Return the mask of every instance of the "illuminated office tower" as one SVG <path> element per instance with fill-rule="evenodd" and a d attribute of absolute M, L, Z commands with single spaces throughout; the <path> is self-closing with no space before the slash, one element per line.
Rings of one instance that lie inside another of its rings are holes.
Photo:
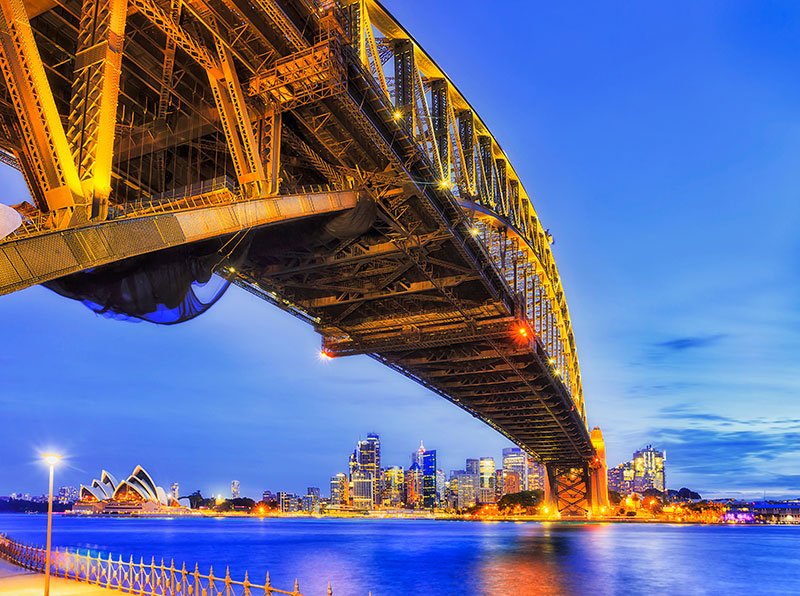
<path fill-rule="evenodd" d="M 175 482 L 173 482 L 170 487 L 170 492 L 172 497 L 177 501 L 179 498 L 179 483 Z"/>
<path fill-rule="evenodd" d="M 479 459 L 466 459 L 465 472 L 468 474 L 476 476 L 476 477 L 480 475 L 479 463 Z"/>
<path fill-rule="evenodd" d="M 232 499 L 236 499 L 240 497 L 240 482 L 237 480 L 233 480 L 231 483 L 231 497 Z"/>
<path fill-rule="evenodd" d="M 479 476 L 475 474 L 471 474 L 458 470 L 451 481 L 457 483 L 454 488 L 455 496 L 455 508 L 461 510 L 474 506 L 477 502 L 477 489 L 479 482 Z"/>
<path fill-rule="evenodd" d="M 479 462 L 479 479 L 478 502 L 482 504 L 489 503 L 493 503 L 496 501 L 495 490 L 495 463 L 493 457 L 482 457 Z"/>
<path fill-rule="evenodd" d="M 427 509 L 434 509 L 437 504 L 437 473 L 436 450 L 426 450 L 423 454 L 422 477 L 422 506 Z"/>
<path fill-rule="evenodd" d="M 436 501 L 439 506 L 444 502 L 445 498 L 446 484 L 446 476 L 443 470 L 436 470 Z"/>
<path fill-rule="evenodd" d="M 518 493 L 522 491 L 520 478 L 518 472 L 511 470 L 511 471 L 503 469 L 502 472 L 502 489 L 501 496 Z"/>
<path fill-rule="evenodd" d="M 499 501 L 500 498 L 505 494 L 504 481 L 505 475 L 504 470 L 501 468 L 495 470 L 495 478 L 494 487 L 495 501 Z"/>
<path fill-rule="evenodd" d="M 411 460 L 412 466 L 415 462 L 422 470 L 422 458 L 425 451 L 424 445 L 422 439 L 420 442 L 420 446 L 417 451 L 412 452 L 411 456 Z"/>
<path fill-rule="evenodd" d="M 518 447 L 502 449 L 502 468 L 504 472 L 516 472 L 519 481 L 520 490 L 528 490 L 528 480 L 529 456 L 525 451 Z M 509 490 L 505 487 L 503 494 L 509 494 Z"/>
<path fill-rule="evenodd" d="M 649 489 L 655 489 L 663 492 L 665 489 L 665 466 L 666 456 L 665 452 L 654 449 L 650 444 L 645 447 L 633 453 L 633 467 L 634 471 L 633 486 L 633 492 L 642 493 Z"/>
<path fill-rule="evenodd" d="M 403 468 L 399 466 L 393 466 L 386 469 L 383 476 L 383 504 L 395 507 L 401 506 L 405 501 L 405 474 Z"/>
<path fill-rule="evenodd" d="M 298 496 L 294 494 L 281 491 L 278 494 L 278 499 L 281 512 L 296 512 L 300 510 L 300 505 Z"/>
<path fill-rule="evenodd" d="M 370 510 L 374 508 L 374 496 L 373 491 L 374 483 L 374 479 L 371 474 L 366 472 L 356 471 L 351 478 L 352 490 L 353 508 L 359 510 Z"/>
<path fill-rule="evenodd" d="M 406 492 L 406 507 L 417 508 L 422 504 L 422 469 L 418 463 L 413 462 L 405 474 Z"/>
<path fill-rule="evenodd" d="M 320 489 L 316 487 L 310 487 L 307 490 L 307 494 L 302 499 L 302 511 L 315 514 L 320 514 Z"/>
<path fill-rule="evenodd" d="M 349 485 L 347 475 L 343 473 L 338 473 L 330 479 L 330 501 L 331 505 L 335 505 L 340 507 L 348 505 L 349 495 Z"/>
<path fill-rule="evenodd" d="M 540 490 L 544 491 L 547 483 L 547 476 L 545 466 L 540 462 L 529 456 L 528 461 L 528 465 L 527 490 L 531 491 L 536 490 Z"/>
<path fill-rule="evenodd" d="M 380 504 L 382 483 L 380 438 L 378 434 L 370 433 L 366 439 L 358 442 L 351 460 L 351 480 L 354 471 L 369 475 L 372 480 L 373 484 L 372 492 L 374 504 Z"/>
<path fill-rule="evenodd" d="M 608 489 L 617 492 L 622 495 L 627 495 L 633 493 L 633 484 L 635 472 L 632 460 L 627 462 L 623 462 L 608 470 Z"/>

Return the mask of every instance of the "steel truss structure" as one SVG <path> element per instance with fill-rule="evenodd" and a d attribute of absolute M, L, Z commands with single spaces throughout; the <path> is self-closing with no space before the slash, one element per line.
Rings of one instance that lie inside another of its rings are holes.
<path fill-rule="evenodd" d="M 563 287 L 550 248 L 551 240 L 515 170 L 484 122 L 435 62 L 377 0 L 0 0 L 0 159 L 23 172 L 35 204 L 21 207 L 26 224 L 0 243 L 0 292 L 7 292 L 80 270 L 203 238 L 236 235 L 237 252 L 222 254 L 220 275 L 316 326 L 328 357 L 365 353 L 410 377 L 483 420 L 547 464 L 561 508 L 568 513 L 589 509 L 589 464 L 595 456 L 588 429 L 576 347 Z M 167 237 L 154 222 L 166 216 L 190 220 L 189 231 Z M 66 238 L 74 257 L 66 269 L 48 249 L 53 238 Z M 579 470 L 583 488 L 561 482 L 565 470 Z M 134 231 L 144 224 L 161 240 L 142 242 Z M 102 250 L 96 235 L 115 238 L 117 250 Z M 264 209 L 262 218 L 241 215 Z"/>

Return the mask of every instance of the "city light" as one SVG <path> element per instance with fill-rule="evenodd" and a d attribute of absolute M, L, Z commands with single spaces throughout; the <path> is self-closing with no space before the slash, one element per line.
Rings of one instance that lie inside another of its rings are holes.
<path fill-rule="evenodd" d="M 393 112 L 393 116 L 394 120 L 400 120 L 402 117 L 402 111 L 398 109 Z"/>
<path fill-rule="evenodd" d="M 63 456 L 57 453 L 50 452 L 40 454 L 42 459 L 49 467 L 48 511 L 47 516 L 46 545 L 45 574 L 44 596 L 49 596 L 50 590 L 50 573 L 51 551 L 52 525 L 53 503 L 54 469 L 57 464 L 62 461 Z"/>
<path fill-rule="evenodd" d="M 450 180 L 448 179 L 442 179 L 439 183 L 439 188 L 445 190 L 450 189 L 452 185 Z"/>
<path fill-rule="evenodd" d="M 321 361 L 326 362 L 331 360 L 335 357 L 328 351 L 323 349 L 319 352 L 318 356 Z"/>
<path fill-rule="evenodd" d="M 481 231 L 480 230 L 478 227 L 472 226 L 469 231 L 472 236 L 475 237 L 479 235 Z"/>
<path fill-rule="evenodd" d="M 41 457 L 44 462 L 51 466 L 55 466 L 62 461 L 63 457 L 62 455 L 54 453 L 42 453 Z"/>

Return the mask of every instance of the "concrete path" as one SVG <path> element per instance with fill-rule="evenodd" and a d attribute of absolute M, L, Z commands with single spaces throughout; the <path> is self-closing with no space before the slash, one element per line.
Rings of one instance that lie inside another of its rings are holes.
<path fill-rule="evenodd" d="M 14 565 L 0 558 L 0 596 L 39 596 L 43 595 L 44 579 L 43 574 L 36 574 Z M 121 592 L 93 586 L 59 578 L 51 578 L 50 592 L 51 596 L 109 596 L 114 595 L 119 596 Z"/>

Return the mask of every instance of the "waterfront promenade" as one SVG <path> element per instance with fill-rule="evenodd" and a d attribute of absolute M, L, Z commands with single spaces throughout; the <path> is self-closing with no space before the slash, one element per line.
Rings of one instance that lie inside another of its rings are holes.
<path fill-rule="evenodd" d="M 0 558 L 0 596 L 41 596 L 44 583 L 44 575 L 26 570 Z M 109 596 L 113 594 L 118 594 L 120 592 L 60 578 L 51 578 L 50 592 L 52 596 Z"/>

